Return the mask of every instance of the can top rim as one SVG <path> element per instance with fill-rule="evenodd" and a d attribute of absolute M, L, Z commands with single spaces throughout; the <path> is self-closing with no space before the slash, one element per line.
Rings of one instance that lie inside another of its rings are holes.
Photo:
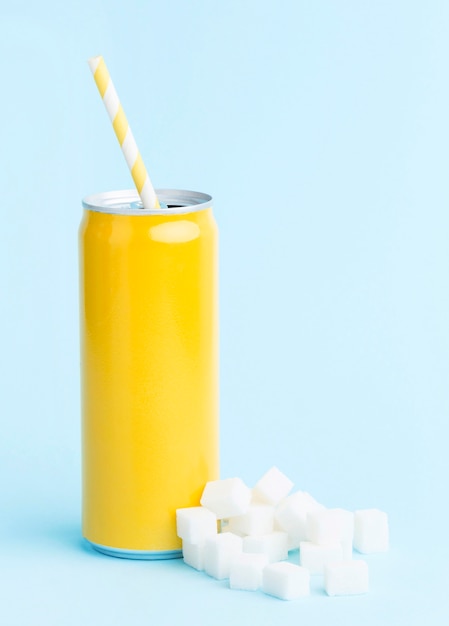
<path fill-rule="evenodd" d="M 168 189 L 156 189 L 156 193 L 160 202 L 166 205 L 158 209 L 143 209 L 141 200 L 136 189 L 128 189 L 97 193 L 86 196 L 82 202 L 83 208 L 92 211 L 114 214 L 137 215 L 170 215 L 195 212 L 211 208 L 212 204 L 212 197 L 208 194 L 188 190 Z"/>

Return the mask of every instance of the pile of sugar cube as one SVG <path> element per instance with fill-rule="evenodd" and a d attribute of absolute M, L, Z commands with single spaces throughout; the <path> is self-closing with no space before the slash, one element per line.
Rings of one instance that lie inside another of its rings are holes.
<path fill-rule="evenodd" d="M 182 540 L 183 559 L 186 564 L 218 580 L 229 579 L 230 588 L 255 591 L 261 589 L 266 593 L 284 600 L 291 600 L 310 594 L 310 575 L 321 575 L 325 591 L 331 596 L 360 594 L 368 591 L 368 564 L 362 559 L 353 559 L 353 546 L 359 553 L 368 554 L 387 551 L 389 546 L 388 514 L 377 509 L 351 511 L 335 508 L 326 508 L 305 491 L 291 492 L 294 483 L 276 467 L 271 467 L 251 490 L 239 477 L 207 482 L 200 501 L 201 506 L 178 509 L 176 513 L 177 533 Z M 299 563 L 288 562 L 289 551 L 299 548 Z"/>

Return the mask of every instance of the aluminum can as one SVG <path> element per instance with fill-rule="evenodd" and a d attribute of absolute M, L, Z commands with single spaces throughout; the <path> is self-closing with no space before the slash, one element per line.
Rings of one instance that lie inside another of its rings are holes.
<path fill-rule="evenodd" d="M 142 210 L 136 190 L 122 190 L 89 196 L 83 200 L 84 213 L 79 232 L 80 259 L 81 374 L 83 477 L 83 535 L 94 548 L 109 555 L 127 558 L 173 558 L 181 556 L 181 542 L 176 533 L 176 508 L 198 506 L 205 483 L 219 477 L 218 439 L 218 233 L 212 210 L 212 198 L 207 194 L 181 190 L 156 190 L 163 209 Z"/>

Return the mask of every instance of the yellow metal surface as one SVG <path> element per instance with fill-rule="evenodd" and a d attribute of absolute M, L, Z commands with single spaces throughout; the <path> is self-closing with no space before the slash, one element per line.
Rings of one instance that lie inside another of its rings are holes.
<path fill-rule="evenodd" d="M 81 323 L 83 441 L 83 535 L 94 543 L 130 550 L 173 550 L 181 547 L 175 528 L 175 508 L 198 505 L 205 482 L 218 478 L 218 318 L 217 287 L 217 231 L 211 208 L 202 211 L 173 216 L 153 215 L 136 216 L 108 214 L 86 210 L 80 229 Z"/>

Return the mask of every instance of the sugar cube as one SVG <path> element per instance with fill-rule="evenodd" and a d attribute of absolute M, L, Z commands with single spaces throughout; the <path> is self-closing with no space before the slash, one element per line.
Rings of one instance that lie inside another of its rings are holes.
<path fill-rule="evenodd" d="M 203 507 L 189 507 L 176 510 L 177 535 L 182 539 L 192 544 L 203 543 L 207 537 L 217 534 L 217 520 L 215 514 Z"/>
<path fill-rule="evenodd" d="M 333 510 L 334 514 L 339 520 L 341 534 L 340 535 L 340 541 L 343 551 L 343 559 L 347 560 L 352 558 L 354 527 L 354 513 L 344 509 L 338 508 Z"/>
<path fill-rule="evenodd" d="M 231 563 L 238 555 L 242 553 L 242 538 L 230 532 L 227 532 L 210 537 L 205 541 L 204 548 L 204 570 L 211 576 L 219 580 L 229 578 Z"/>
<path fill-rule="evenodd" d="M 377 509 L 356 510 L 354 518 L 354 547 L 360 552 L 366 554 L 389 551 L 389 536 L 388 517 L 386 513 Z"/>
<path fill-rule="evenodd" d="M 193 544 L 187 541 L 183 540 L 182 543 L 182 547 L 183 559 L 185 563 L 191 567 L 200 571 L 204 570 L 204 543 Z"/>
<path fill-rule="evenodd" d="M 369 588 L 368 564 L 362 560 L 357 560 L 349 561 L 345 561 L 336 561 L 326 564 L 324 571 L 324 586 L 327 594 L 331 596 L 344 595 L 352 595 L 366 593 Z"/>
<path fill-rule="evenodd" d="M 221 480 L 211 481 L 206 484 L 200 501 L 202 505 L 216 514 L 217 519 L 228 518 L 246 513 L 249 508 L 251 499 L 251 491 L 240 478 L 230 478 Z"/>
<path fill-rule="evenodd" d="M 293 486 L 293 482 L 275 466 L 274 466 L 264 474 L 256 484 L 253 491 L 256 498 L 271 505 L 275 505 L 288 495 Z"/>
<path fill-rule="evenodd" d="M 275 527 L 288 533 L 289 549 L 298 548 L 300 541 L 307 540 L 306 529 L 307 514 L 312 511 L 324 510 L 324 506 L 316 501 L 311 495 L 303 491 L 298 491 L 284 498 L 278 505 L 275 510 Z"/>
<path fill-rule="evenodd" d="M 278 562 L 266 566 L 263 571 L 263 575 L 262 590 L 266 593 L 285 600 L 292 600 L 301 597 L 306 596 L 310 594 L 310 574 L 307 569 L 288 562 Z"/>
<path fill-rule="evenodd" d="M 323 574 L 325 564 L 334 561 L 341 561 L 343 558 L 343 550 L 341 544 L 337 543 L 325 545 L 316 544 L 308 541 L 300 542 L 299 562 L 301 566 L 305 567 L 309 570 L 311 574 Z"/>
<path fill-rule="evenodd" d="M 240 516 L 230 517 L 228 525 L 229 530 L 238 534 L 249 535 L 259 535 L 269 533 L 273 531 L 274 517 L 274 507 L 268 505 L 252 503 L 246 513 Z"/>
<path fill-rule="evenodd" d="M 254 591 L 260 588 L 262 584 L 262 572 L 264 568 L 268 563 L 268 557 L 264 554 L 258 554 L 242 553 L 233 560 L 230 567 L 230 588 L 235 589 Z"/>
<path fill-rule="evenodd" d="M 317 544 L 321 544 L 338 543 L 341 535 L 339 522 L 336 525 L 336 520 L 331 509 L 324 509 L 324 510 L 309 512 L 306 518 L 306 535 L 308 541 Z"/>
<path fill-rule="evenodd" d="M 270 563 L 288 559 L 288 537 L 287 533 L 280 531 L 275 531 L 260 536 L 250 535 L 243 538 L 243 551 L 250 553 L 262 553 L 267 555 Z"/>
<path fill-rule="evenodd" d="M 254 591 L 262 587 L 264 592 L 282 599 L 289 600 L 310 594 L 310 575 L 324 573 L 324 588 L 329 596 L 362 594 L 369 590 L 368 567 L 364 561 L 352 558 L 353 547 L 363 553 L 388 551 L 389 539 L 388 518 L 386 513 L 377 509 L 358 510 L 354 513 L 341 508 L 327 509 L 306 492 L 300 490 L 288 496 L 293 484 L 277 467 L 272 467 L 257 483 L 251 491 L 240 478 L 211 481 L 206 484 L 201 499 L 201 506 L 176 509 L 177 534 L 182 540 L 183 557 L 185 564 L 219 580 L 229 578 L 229 588 Z M 299 547 L 299 565 L 288 562 L 288 549 Z"/>

